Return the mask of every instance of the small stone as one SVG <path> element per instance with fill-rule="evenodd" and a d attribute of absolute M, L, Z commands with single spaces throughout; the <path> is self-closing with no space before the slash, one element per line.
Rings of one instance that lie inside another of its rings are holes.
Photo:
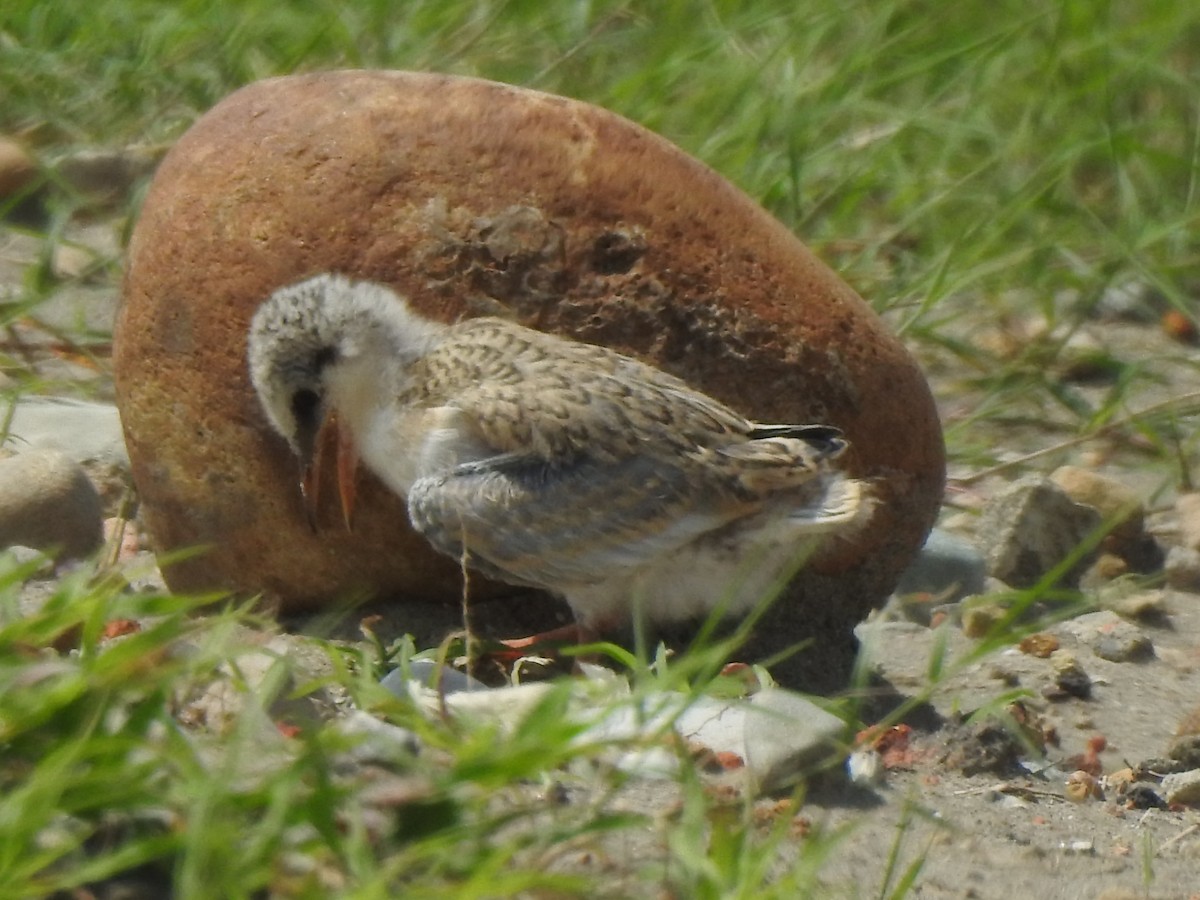
<path fill-rule="evenodd" d="M 1200 551 L 1200 493 L 1187 493 L 1179 496 L 1176 501 L 1175 506 L 1180 532 L 1180 543 L 1185 547 L 1192 550 Z"/>
<path fill-rule="evenodd" d="M 312 676 L 307 666 L 299 663 L 291 650 L 291 637 L 276 635 L 260 645 L 248 648 L 220 666 L 213 679 L 196 698 L 187 704 L 187 719 L 220 735 L 231 729 L 240 717 L 261 710 L 267 714 L 260 721 L 263 733 L 275 733 L 277 722 L 311 722 L 320 719 L 319 695 L 311 694 L 295 697 L 290 695 L 295 684 Z M 250 641 L 261 640 L 261 635 L 246 635 Z M 269 701 L 269 707 L 263 707 L 263 700 Z"/>
<path fill-rule="evenodd" d="M 935 595 L 943 600 L 959 600 L 968 595 L 981 593 L 984 589 L 987 570 L 985 558 L 970 542 L 935 527 L 928 537 L 923 548 L 901 577 L 895 592 L 900 595 L 913 594 Z"/>
<path fill-rule="evenodd" d="M 1065 853 L 1075 855 L 1095 855 L 1095 847 L 1093 841 L 1084 839 L 1074 839 L 1060 842 L 1059 847 Z"/>
<path fill-rule="evenodd" d="M 1182 546 L 1172 546 L 1167 552 L 1164 568 L 1166 585 L 1175 590 L 1193 593 L 1200 593 L 1200 550 Z"/>
<path fill-rule="evenodd" d="M 25 453 L 0 461 L 0 546 L 22 545 L 47 552 L 58 551 L 66 558 L 76 558 L 88 555 L 102 544 L 102 508 L 99 495 L 81 467 L 61 452 L 47 450 Z"/>
<path fill-rule="evenodd" d="M 863 786 L 875 786 L 883 783 L 886 777 L 886 773 L 881 754 L 873 748 L 861 747 L 851 753 L 847 760 L 846 765 L 847 774 L 852 784 Z"/>
<path fill-rule="evenodd" d="M 1116 795 L 1121 796 L 1127 793 L 1134 783 L 1134 774 L 1131 768 L 1126 767 L 1106 775 L 1102 778 L 1102 785 L 1104 789 L 1113 791 Z"/>
<path fill-rule="evenodd" d="M 782 689 L 771 688 L 755 694 L 749 699 L 744 731 L 745 758 L 748 777 L 756 793 L 769 793 L 789 786 L 811 771 L 840 757 L 847 727 L 841 719 L 819 707 L 800 694 Z"/>
<path fill-rule="evenodd" d="M 1134 767 L 1134 774 L 1137 781 L 1161 781 L 1162 776 L 1189 771 L 1192 767 L 1181 761 L 1163 757 L 1143 760 Z"/>
<path fill-rule="evenodd" d="M 1163 777 L 1160 787 L 1162 793 L 1168 804 L 1180 804 L 1187 805 L 1200 804 L 1200 769 L 1193 769 L 1186 771 L 1167 775 Z"/>
<path fill-rule="evenodd" d="M 1154 645 L 1147 636 L 1139 632 L 1133 633 L 1102 635 L 1093 646 L 1093 651 L 1098 657 L 1113 662 L 1134 662 L 1148 660 L 1154 657 Z"/>
<path fill-rule="evenodd" d="M 1060 649 L 1050 653 L 1050 661 L 1054 669 L 1054 683 L 1060 690 L 1069 695 L 1082 699 L 1088 699 L 1091 695 L 1091 680 L 1072 652 L 1064 649 Z"/>
<path fill-rule="evenodd" d="M 1161 329 L 1168 337 L 1180 343 L 1194 345 L 1200 340 L 1200 333 L 1193 318 L 1189 315 L 1177 309 L 1168 309 L 1161 315 L 1160 322 Z"/>
<path fill-rule="evenodd" d="M 129 461 L 118 411 L 114 405 L 63 398 L 22 397 L 5 412 L 10 418 L 9 430 L 11 446 L 21 452 L 31 449 L 59 451 L 81 465 L 99 491 L 108 515 L 116 514 L 131 482 Z"/>
<path fill-rule="evenodd" d="M 1047 478 L 1028 477 L 1016 481 L 987 502 L 980 518 L 978 533 L 988 547 L 989 573 L 1014 587 L 1025 588 L 1034 586 L 1067 558 L 1077 554 L 1081 544 L 1094 536 L 1102 523 L 1102 518 L 1094 508 L 1074 502 L 1061 488 Z M 1063 577 L 1061 584 L 1074 587 L 1095 556 L 1094 550 L 1083 554 Z"/>
<path fill-rule="evenodd" d="M 1153 644 L 1139 627 L 1121 618 L 1109 609 L 1097 612 L 1085 614 L 1063 623 L 1059 627 L 1064 631 L 1075 636 L 1102 658 L 1118 662 L 1145 660 L 1154 655 Z"/>
<path fill-rule="evenodd" d="M 1090 799 L 1103 800 L 1104 794 L 1100 781 L 1094 775 L 1082 770 L 1076 770 L 1067 779 L 1064 793 L 1067 799 L 1076 803 L 1082 803 Z"/>
<path fill-rule="evenodd" d="M 3 550 L 3 556 L 19 566 L 30 565 L 37 565 L 31 574 L 35 577 L 53 578 L 55 571 L 55 566 L 53 558 L 47 555 L 43 551 L 19 545 L 14 545 Z"/>
<path fill-rule="evenodd" d="M 415 682 L 425 688 L 436 689 L 448 694 L 463 691 L 488 691 L 487 686 L 471 676 L 446 665 L 439 666 L 434 660 L 424 659 L 413 659 L 409 665 L 408 678 L 402 669 L 391 670 L 379 683 L 396 697 L 405 698 L 410 697 L 409 684 Z"/>
<path fill-rule="evenodd" d="M 1111 598 L 1101 598 L 1101 604 L 1127 620 L 1160 620 L 1170 612 L 1164 592 L 1159 589 Z"/>
<path fill-rule="evenodd" d="M 604 713 L 579 736 L 585 742 L 623 742 L 642 737 L 657 737 L 668 723 L 686 745 L 702 749 L 708 759 L 718 761 L 723 769 L 744 769 L 751 789 L 761 794 L 783 788 L 817 768 L 842 757 L 846 727 L 842 720 L 818 707 L 802 695 L 778 688 L 766 688 L 746 699 L 724 700 L 706 696 L 693 698 L 674 692 L 652 695 L 635 705 L 621 704 Z M 659 744 L 624 750 L 614 763 L 622 770 L 646 778 L 667 778 L 678 774 L 678 756 Z M 446 698 L 452 710 L 464 699 L 473 703 L 480 699 L 476 693 L 460 693 Z M 508 689 L 497 689 L 483 698 L 492 697 Z"/>
<path fill-rule="evenodd" d="M 139 537 L 136 524 L 126 519 L 118 517 L 110 517 L 103 520 L 103 539 L 106 545 L 115 545 L 113 559 L 120 562 L 127 562 L 137 557 L 141 550 Z"/>
<path fill-rule="evenodd" d="M 1065 381 L 1084 384 L 1110 383 L 1116 380 L 1125 367 L 1122 361 L 1105 342 L 1095 335 L 1082 331 L 1075 331 L 1060 347 L 1053 364 L 1055 373 Z"/>
<path fill-rule="evenodd" d="M 975 639 L 982 638 L 992 630 L 998 622 L 1002 620 L 1007 613 L 1005 608 L 997 604 L 983 603 L 965 608 L 962 612 L 962 630 L 966 636 Z"/>
<path fill-rule="evenodd" d="M 1127 788 L 1123 795 L 1127 807 L 1134 810 L 1163 809 L 1167 808 L 1167 803 L 1151 785 L 1143 783 L 1135 783 Z"/>
<path fill-rule="evenodd" d="M 1031 745 L 1018 736 L 1007 724 L 993 718 L 976 722 L 972 725 L 958 724 L 947 729 L 947 749 L 941 760 L 949 767 L 959 769 L 967 776 L 985 773 L 1005 775 L 1019 770 L 1019 760 L 1030 751 Z"/>
<path fill-rule="evenodd" d="M 64 243 L 60 243 L 53 248 L 51 263 L 52 272 L 56 278 L 64 280 L 79 279 L 96 269 L 98 262 L 96 254 L 80 247 Z"/>
<path fill-rule="evenodd" d="M 1040 658 L 1048 658 L 1061 647 L 1059 640 L 1055 635 L 1043 632 L 1026 636 L 1018 643 L 1018 649 L 1023 653 Z"/>
<path fill-rule="evenodd" d="M 1145 508 L 1140 497 L 1129 487 L 1116 480 L 1086 469 L 1074 466 L 1062 466 L 1054 471 L 1050 477 L 1074 502 L 1094 508 L 1112 529 L 1111 534 L 1126 540 L 1134 539 L 1143 532 Z"/>
<path fill-rule="evenodd" d="M 1011 687 L 1017 687 L 1020 683 L 1020 676 L 1015 672 L 1001 665 L 994 665 L 989 672 L 989 677 L 1000 682 L 1006 686 Z"/>

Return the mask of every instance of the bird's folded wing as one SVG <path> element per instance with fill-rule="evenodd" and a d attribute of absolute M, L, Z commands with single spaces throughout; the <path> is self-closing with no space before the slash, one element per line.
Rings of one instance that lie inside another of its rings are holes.
<path fill-rule="evenodd" d="M 685 469 L 660 465 L 640 456 L 613 463 L 591 461 L 552 465 L 533 457 L 510 454 L 483 461 L 459 465 L 449 472 L 419 479 L 408 494 L 411 522 L 440 550 L 505 581 L 552 589 L 571 584 L 594 584 L 680 547 L 731 519 L 730 508 L 716 497 L 704 499 L 702 486 L 690 483 Z"/>
<path fill-rule="evenodd" d="M 591 369 L 549 369 L 526 373 L 520 383 L 481 382 L 457 393 L 450 402 L 471 425 L 472 431 L 498 452 L 519 452 L 540 456 L 549 461 L 581 454 L 616 461 L 627 455 L 685 453 L 732 435 L 744 436 L 752 427 L 751 423 L 710 398 L 675 383 L 658 384 L 650 380 L 638 381 Z"/>

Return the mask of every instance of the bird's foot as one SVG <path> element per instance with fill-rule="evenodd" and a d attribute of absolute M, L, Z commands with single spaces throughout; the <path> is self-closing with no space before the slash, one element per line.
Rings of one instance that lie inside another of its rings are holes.
<path fill-rule="evenodd" d="M 520 658 L 536 654 L 554 655 L 560 647 L 588 643 L 596 638 L 591 630 L 573 623 L 564 626 L 521 638 L 499 641 L 499 647 L 490 651 L 488 655 L 496 659 L 514 661 Z"/>

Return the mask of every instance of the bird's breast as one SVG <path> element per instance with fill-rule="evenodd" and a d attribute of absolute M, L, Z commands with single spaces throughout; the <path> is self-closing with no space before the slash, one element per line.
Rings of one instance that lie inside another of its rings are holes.
<path fill-rule="evenodd" d="M 366 421 L 360 436 L 360 455 L 366 465 L 395 492 L 407 496 L 416 480 L 448 473 L 458 465 L 487 458 L 496 452 L 483 444 L 463 420 L 461 412 L 451 407 L 438 407 L 431 409 L 413 408 L 393 405 L 377 409 Z"/>

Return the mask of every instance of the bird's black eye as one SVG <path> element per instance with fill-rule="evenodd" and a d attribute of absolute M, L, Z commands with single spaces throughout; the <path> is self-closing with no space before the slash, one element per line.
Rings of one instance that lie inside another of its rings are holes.
<path fill-rule="evenodd" d="M 291 409 L 295 420 L 299 423 L 311 423 L 315 418 L 316 412 L 320 399 L 317 393 L 308 389 L 302 389 L 293 394 L 291 401 Z"/>

